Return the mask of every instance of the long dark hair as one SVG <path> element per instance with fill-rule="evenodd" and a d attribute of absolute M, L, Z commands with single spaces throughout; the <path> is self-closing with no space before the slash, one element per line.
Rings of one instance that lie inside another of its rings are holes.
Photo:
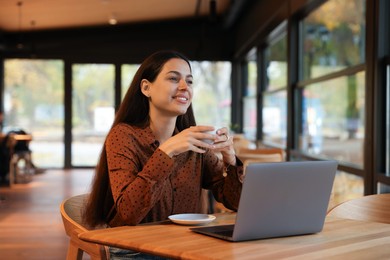
<path fill-rule="evenodd" d="M 186 61 L 191 69 L 190 61 L 183 55 L 175 51 L 168 50 L 157 52 L 146 58 L 137 71 L 123 100 L 116 114 L 113 124 L 111 128 L 120 123 L 125 123 L 131 125 L 142 127 L 148 126 L 150 121 L 149 116 L 149 106 L 148 99 L 141 91 L 140 85 L 142 80 L 146 79 L 151 82 L 154 82 L 166 62 L 173 58 L 178 58 Z M 108 171 L 106 149 L 104 144 L 100 155 L 92 185 L 92 189 L 88 200 L 84 214 L 84 220 L 86 224 L 92 227 L 102 224 L 106 224 L 108 216 L 114 204 L 113 198 L 110 186 Z M 180 131 L 196 124 L 193 112 L 192 105 L 190 105 L 186 113 L 177 117 L 176 124 L 176 128 Z"/>

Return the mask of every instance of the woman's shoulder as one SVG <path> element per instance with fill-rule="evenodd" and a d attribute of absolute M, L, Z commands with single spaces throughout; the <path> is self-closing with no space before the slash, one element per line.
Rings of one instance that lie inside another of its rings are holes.
<path fill-rule="evenodd" d="M 133 126 L 126 123 L 120 123 L 112 127 L 111 131 L 136 131 L 136 130 L 141 128 L 134 126 Z"/>
<path fill-rule="evenodd" d="M 116 125 L 110 130 L 109 137 L 110 138 L 116 138 L 120 137 L 121 138 L 140 139 L 145 140 L 150 143 L 150 140 L 154 140 L 153 135 L 150 129 L 151 128 L 145 127 L 144 128 L 137 126 L 131 125 L 124 123 L 120 123 Z"/>
<path fill-rule="evenodd" d="M 123 134 L 128 135 L 132 135 L 136 134 L 141 131 L 142 131 L 142 128 L 141 128 L 124 123 L 120 123 L 114 126 L 113 126 L 109 133 L 109 136 L 116 135 L 120 134 L 119 135 Z"/>

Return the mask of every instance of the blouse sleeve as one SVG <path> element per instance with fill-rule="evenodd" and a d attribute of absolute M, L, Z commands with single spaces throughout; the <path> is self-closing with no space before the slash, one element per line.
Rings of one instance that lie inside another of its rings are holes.
<path fill-rule="evenodd" d="M 137 140 L 129 132 L 125 127 L 117 127 L 112 129 L 106 140 L 106 149 L 109 175 L 110 183 L 117 213 L 126 224 L 131 225 L 139 224 L 144 218 L 156 202 L 161 196 L 161 188 L 170 176 L 173 163 L 173 159 L 157 148 L 144 165 L 140 160 L 141 148 L 137 144 Z"/>
<path fill-rule="evenodd" d="M 212 190 L 213 195 L 217 201 L 222 203 L 226 208 L 236 211 L 238 208 L 239 201 L 242 188 L 242 184 L 241 180 L 243 175 L 243 166 L 241 161 L 237 157 L 237 166 L 228 165 L 226 168 L 223 161 L 218 158 L 215 154 L 209 151 L 204 155 L 203 178 L 203 188 Z"/>

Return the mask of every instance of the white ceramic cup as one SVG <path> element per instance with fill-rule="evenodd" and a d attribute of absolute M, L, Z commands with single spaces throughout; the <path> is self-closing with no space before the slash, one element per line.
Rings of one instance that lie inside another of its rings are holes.
<path fill-rule="evenodd" d="M 217 130 L 222 129 L 220 128 L 224 128 L 220 126 L 214 126 L 214 130 L 208 131 L 203 132 L 205 133 L 217 135 Z M 214 142 L 212 140 L 208 139 L 204 139 L 201 141 L 207 142 L 205 143 L 213 144 Z"/>

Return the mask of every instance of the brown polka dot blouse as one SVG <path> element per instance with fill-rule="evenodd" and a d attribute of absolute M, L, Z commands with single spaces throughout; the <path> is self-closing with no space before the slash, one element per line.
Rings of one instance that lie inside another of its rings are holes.
<path fill-rule="evenodd" d="M 217 201 L 222 202 L 228 209 L 237 210 L 242 185 L 238 178 L 242 175 L 242 165 L 236 167 L 230 166 L 226 177 L 223 176 L 224 165 L 213 152 L 202 154 L 191 152 L 186 152 L 171 158 L 158 148 L 159 144 L 149 127 L 141 128 L 121 123 L 114 127 L 107 136 L 106 147 L 109 176 L 111 188 L 115 204 L 116 214 L 109 226 L 132 225 L 142 223 L 165 220 L 171 214 L 200 212 L 201 208 L 200 200 L 202 188 L 212 190 Z"/>

